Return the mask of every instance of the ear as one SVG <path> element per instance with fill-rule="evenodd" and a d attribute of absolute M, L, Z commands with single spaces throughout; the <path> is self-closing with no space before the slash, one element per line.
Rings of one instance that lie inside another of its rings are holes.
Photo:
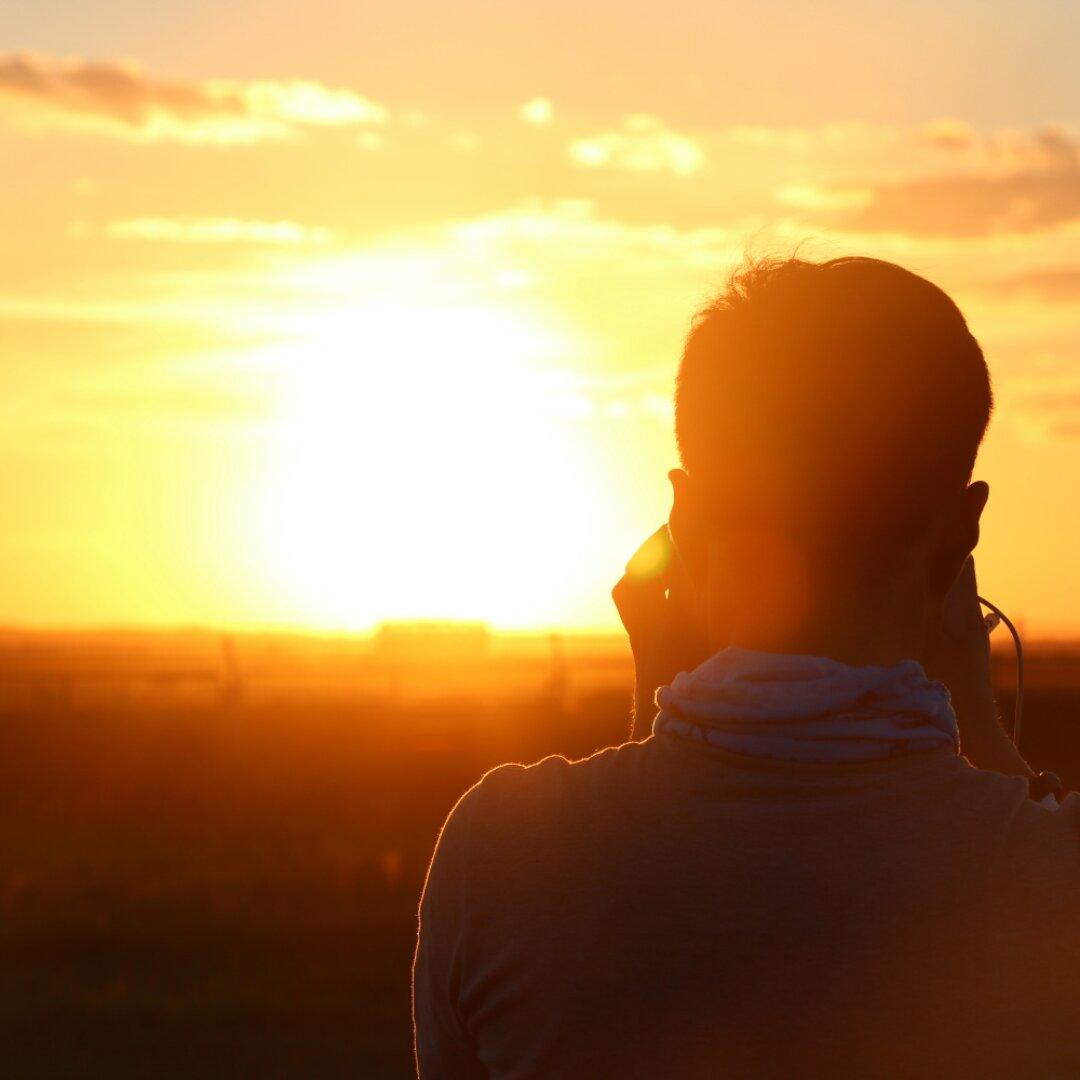
<path fill-rule="evenodd" d="M 669 529 L 678 558 L 686 572 L 695 586 L 701 587 L 706 583 L 708 572 L 708 549 L 706 533 L 703 527 L 703 508 L 698 490 L 688 474 L 683 469 L 672 469 L 668 475 L 673 491 L 672 508 L 669 517 Z"/>
<path fill-rule="evenodd" d="M 968 557 L 977 546 L 980 536 L 980 519 L 989 497 L 989 486 L 985 482 L 977 481 L 966 487 L 944 517 L 939 535 L 939 542 L 932 568 L 932 584 L 946 593 L 953 584 Z"/>

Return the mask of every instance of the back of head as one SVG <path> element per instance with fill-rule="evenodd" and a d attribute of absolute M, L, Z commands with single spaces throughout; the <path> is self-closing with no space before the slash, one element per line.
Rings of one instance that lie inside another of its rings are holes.
<path fill-rule="evenodd" d="M 851 564 L 915 534 L 949 495 L 965 488 L 993 406 L 989 376 L 981 350 L 953 301 L 938 287 L 899 266 L 870 258 L 841 258 L 818 264 L 793 258 L 752 262 L 732 276 L 726 289 L 698 314 L 686 342 L 676 387 L 676 435 L 683 465 L 697 489 L 708 492 L 720 527 L 768 527 L 813 548 L 816 557 Z"/>

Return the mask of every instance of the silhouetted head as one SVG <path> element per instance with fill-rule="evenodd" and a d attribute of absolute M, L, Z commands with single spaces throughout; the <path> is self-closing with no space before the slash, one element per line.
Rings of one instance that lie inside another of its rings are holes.
<path fill-rule="evenodd" d="M 880 601 L 903 588 L 914 621 L 941 600 L 978 538 L 978 521 L 988 490 L 970 479 L 992 407 L 989 373 L 981 350 L 953 301 L 938 287 L 899 266 L 869 258 L 843 258 L 817 264 L 793 258 L 752 262 L 733 275 L 726 288 L 695 319 L 681 359 L 675 399 L 676 434 L 684 472 L 676 472 L 672 532 L 683 559 L 699 583 L 727 574 L 727 582 L 711 581 L 713 594 L 729 589 L 733 603 L 758 603 L 772 606 L 793 625 L 830 605 L 830 596 Z"/>

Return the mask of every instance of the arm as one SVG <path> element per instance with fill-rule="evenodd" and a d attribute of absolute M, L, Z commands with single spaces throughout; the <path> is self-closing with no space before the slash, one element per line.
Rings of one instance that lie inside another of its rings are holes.
<path fill-rule="evenodd" d="M 627 633 L 635 664 L 634 712 L 632 738 L 648 738 L 656 712 L 655 695 L 658 688 L 669 683 L 679 672 L 692 670 L 711 654 L 693 607 L 688 580 L 672 543 L 668 526 L 664 525 L 648 538 L 627 564 L 625 573 L 612 589 L 612 597 Z"/>
<path fill-rule="evenodd" d="M 418 939 L 413 968 L 413 1015 L 416 1064 L 419 1077 L 443 1080 L 470 1080 L 487 1076 L 459 1014 L 458 1000 L 461 972 L 466 886 L 465 847 L 468 827 L 462 822 L 464 798 L 451 813 L 440 835 L 421 897 Z"/>
<path fill-rule="evenodd" d="M 943 606 L 941 632 L 932 644 L 927 665 L 928 673 L 944 682 L 949 689 L 959 726 L 962 753 L 976 768 L 1029 778 L 1034 774 L 1001 726 L 992 687 L 989 639 L 978 599 L 974 559 L 968 557 Z"/>

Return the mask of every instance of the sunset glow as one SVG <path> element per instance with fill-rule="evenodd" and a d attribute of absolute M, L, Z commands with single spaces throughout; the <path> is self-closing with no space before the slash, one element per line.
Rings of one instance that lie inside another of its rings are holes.
<path fill-rule="evenodd" d="M 0 57 L 0 149 L 5 165 L 0 313 L 6 383 L 0 406 L 1 620 L 14 624 L 209 624 L 366 629 L 385 619 L 470 618 L 509 628 L 614 628 L 608 591 L 628 556 L 667 514 L 666 470 L 675 464 L 670 399 L 679 346 L 694 311 L 746 251 L 879 255 L 925 274 L 955 295 L 989 357 L 999 404 L 979 473 L 993 488 L 979 560 L 985 590 L 1040 634 L 1080 631 L 1068 588 L 1080 511 L 1069 492 L 1080 483 L 1080 103 L 1066 6 L 1039 5 L 1004 52 L 991 26 L 963 28 L 979 40 L 925 56 L 927 36 L 922 15 L 900 13 L 889 35 L 860 33 L 856 4 L 781 31 L 771 5 L 708 19 L 678 4 L 659 27 L 632 14 L 613 37 L 560 3 L 544 31 L 513 5 L 486 16 L 446 55 L 447 6 L 418 2 L 376 15 L 305 16 L 275 1 L 250 12 L 163 3 L 154 29 L 117 0 L 113 21 L 77 11 L 62 25 L 21 0 L 0 12 L 10 51 Z M 550 42 L 540 63 L 529 38 L 555 32 L 578 51 L 570 64 Z M 1038 55 L 1040 79 L 1017 77 L 1026 54 Z"/>
<path fill-rule="evenodd" d="M 265 539 L 269 572 L 292 596 L 298 615 L 332 625 L 361 626 L 381 618 L 482 618 L 517 628 L 549 624 L 574 602 L 575 559 L 589 544 L 575 525 L 603 507 L 592 505 L 594 454 L 576 429 L 590 402 L 546 365 L 570 345 L 507 309 L 423 306 L 416 298 L 410 303 L 340 313 L 291 361 L 274 438 L 279 452 L 268 459 L 265 517 L 257 531 Z"/>

